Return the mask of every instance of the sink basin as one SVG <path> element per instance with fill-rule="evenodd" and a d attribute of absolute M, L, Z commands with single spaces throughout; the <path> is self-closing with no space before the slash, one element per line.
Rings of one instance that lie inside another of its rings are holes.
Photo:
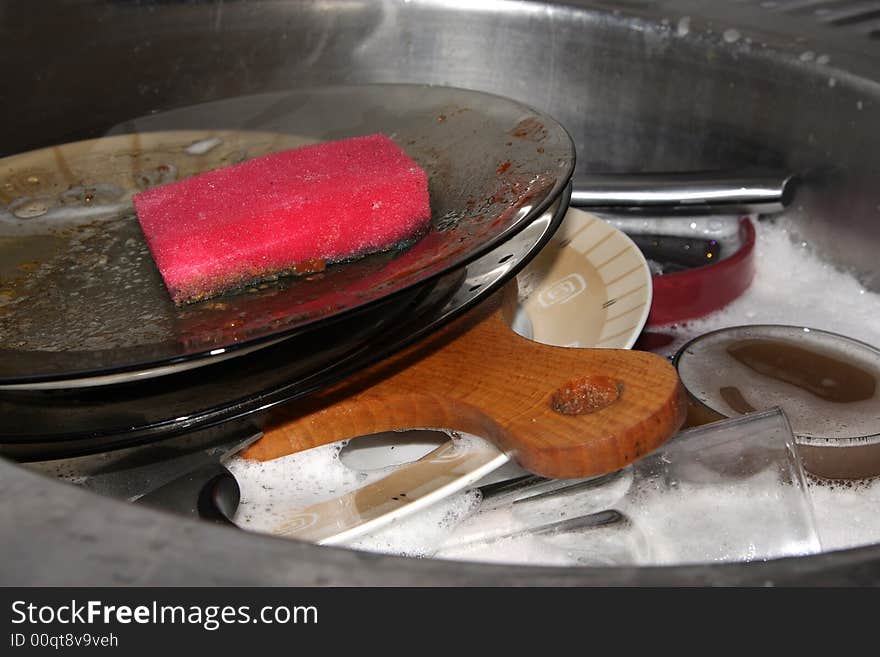
<path fill-rule="evenodd" d="M 108 0 L 60 5 L 51 12 L 32 13 L 23 2 L 1 0 L 0 51 L 23 64 L 5 71 L 7 101 L 15 106 L 16 119 L 0 125 L 0 156 L 95 136 L 135 116 L 227 97 L 288 89 L 305 84 L 380 82 L 434 83 L 499 93 L 546 111 L 568 128 L 578 147 L 578 172 L 681 171 L 763 166 L 800 173 L 803 185 L 790 211 L 800 239 L 810 244 L 828 262 L 852 272 L 868 290 L 880 290 L 876 253 L 880 247 L 880 135 L 875 127 L 880 95 L 880 40 L 856 21 L 838 27 L 786 9 L 785 1 L 767 9 L 759 2 L 569 2 L 453 3 L 385 0 L 380 2 L 261 0 L 245 3 L 127 3 Z M 280 540 L 185 520 L 102 498 L 38 476 L 5 459 L 0 461 L 0 520 L 17 530 L 8 541 L 2 571 L 5 584 L 87 584 L 500 585 L 622 585 L 875 584 L 880 581 L 880 544 L 815 556 L 758 563 L 637 568 L 567 568 L 492 566 L 371 555 Z"/>

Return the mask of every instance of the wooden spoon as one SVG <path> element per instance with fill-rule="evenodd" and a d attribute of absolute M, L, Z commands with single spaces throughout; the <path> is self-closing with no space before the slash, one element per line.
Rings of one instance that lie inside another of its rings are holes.
<path fill-rule="evenodd" d="M 423 428 L 455 430 L 487 438 L 525 469 L 547 478 L 587 477 L 617 470 L 661 445 L 681 427 L 686 415 L 685 393 L 673 366 L 660 356 L 640 351 L 553 347 L 523 338 L 512 331 L 509 324 L 516 306 L 515 281 L 471 311 L 434 334 L 395 355 L 296 404 L 282 407 L 268 418 L 264 436 L 242 453 L 245 458 L 269 460 L 324 444 L 387 431 Z"/>

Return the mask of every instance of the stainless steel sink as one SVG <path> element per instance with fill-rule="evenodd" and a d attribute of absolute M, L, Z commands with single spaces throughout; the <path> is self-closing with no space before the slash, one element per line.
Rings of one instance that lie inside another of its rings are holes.
<path fill-rule="evenodd" d="M 813 243 L 830 262 L 853 271 L 869 289 L 880 290 L 876 253 L 880 242 L 880 135 L 875 126 L 880 100 L 880 24 L 871 12 L 855 13 L 844 3 L 822 3 L 832 13 L 814 14 L 806 2 L 649 1 L 540 3 L 536 2 L 376 1 L 129 2 L 124 0 L 90 0 L 60 4 L 50 12 L 37 12 L 25 2 L 0 1 L 0 48 L 9 64 L 4 71 L 8 118 L 0 127 L 2 155 L 94 136 L 131 117 L 208 100 L 319 83 L 425 82 L 485 90 L 518 99 L 552 114 L 568 128 L 578 145 L 578 172 L 694 170 L 767 166 L 799 172 L 804 182 L 793 209 L 803 239 Z M 478 565 L 378 556 L 251 535 L 124 505 L 40 477 L 4 460 L 0 464 L 0 520 L 7 529 L 1 579 L 8 584 L 243 584 L 355 585 L 584 584 L 864 584 L 880 582 L 880 545 L 810 557 L 757 563 L 657 568 L 546 568 Z"/>

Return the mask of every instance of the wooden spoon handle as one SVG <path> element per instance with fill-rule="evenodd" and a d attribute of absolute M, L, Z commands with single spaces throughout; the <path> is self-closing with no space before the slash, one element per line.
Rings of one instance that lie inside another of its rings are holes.
<path fill-rule="evenodd" d="M 686 413 L 685 395 L 674 367 L 660 356 L 640 351 L 567 348 L 542 345 L 513 333 L 507 320 L 516 304 L 515 284 L 496 294 L 480 306 L 424 340 L 394 356 L 298 403 L 281 409 L 271 417 L 263 438 L 243 453 L 246 458 L 268 460 L 330 442 L 388 431 L 423 428 L 455 430 L 485 437 L 532 473 L 553 478 L 585 477 L 616 470 L 661 445 L 681 427 Z"/>

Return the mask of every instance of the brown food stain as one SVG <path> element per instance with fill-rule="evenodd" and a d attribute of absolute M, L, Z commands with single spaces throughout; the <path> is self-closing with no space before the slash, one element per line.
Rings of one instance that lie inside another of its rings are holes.
<path fill-rule="evenodd" d="M 553 393 L 550 403 L 551 407 L 555 412 L 566 415 L 580 415 L 592 413 L 607 407 L 616 402 L 622 392 L 623 386 L 621 382 L 606 376 L 588 376 L 573 379 L 569 381 Z"/>
<path fill-rule="evenodd" d="M 543 124 L 536 117 L 530 117 L 521 121 L 508 133 L 515 137 L 521 138 L 533 141 L 541 141 L 547 137 L 547 131 Z"/>

